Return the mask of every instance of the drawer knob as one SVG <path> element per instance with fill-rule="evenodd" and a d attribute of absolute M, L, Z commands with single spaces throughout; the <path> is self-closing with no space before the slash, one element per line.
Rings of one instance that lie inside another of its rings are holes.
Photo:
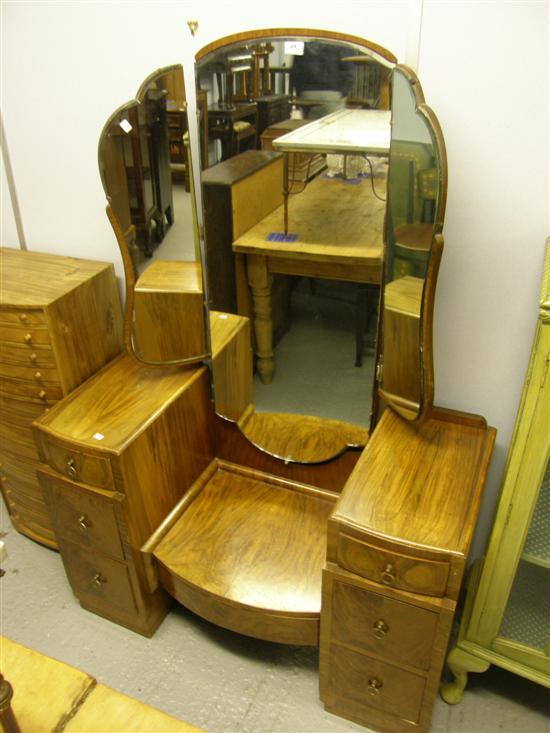
<path fill-rule="evenodd" d="M 35 379 L 38 381 L 40 381 L 42 378 L 42 373 L 39 371 L 37 371 L 34 375 Z"/>
<path fill-rule="evenodd" d="M 37 360 L 37 354 L 34 352 L 32 352 L 29 357 L 32 362 L 36 362 Z"/>
<path fill-rule="evenodd" d="M 370 695 L 375 696 L 380 694 L 380 691 L 383 686 L 383 682 L 377 678 L 372 678 L 368 680 L 367 691 Z"/>
<path fill-rule="evenodd" d="M 384 620 L 380 619 L 374 623 L 373 628 L 373 634 L 375 638 L 379 639 L 383 639 L 389 631 L 389 627 Z"/>
<path fill-rule="evenodd" d="M 382 571 L 381 576 L 381 582 L 387 585 L 393 585 L 396 579 L 395 572 L 394 568 L 392 564 L 387 564 L 384 571 Z"/>
<path fill-rule="evenodd" d="M 25 333 L 24 339 L 25 343 L 30 344 L 32 341 L 32 335 L 31 333 L 27 333 L 26 335 Z"/>
<path fill-rule="evenodd" d="M 28 321 L 28 317 L 27 314 L 23 313 L 22 312 L 19 316 L 20 321 L 24 323 Z"/>
<path fill-rule="evenodd" d="M 88 518 L 84 513 L 83 515 L 79 516 L 77 522 L 78 520 L 78 525 L 84 530 L 88 529 L 91 525 L 91 524 Z"/>
<path fill-rule="evenodd" d="M 38 393 L 38 397 L 42 400 L 45 401 L 46 397 L 47 396 L 45 391 L 43 390 L 42 390 Z"/>
<path fill-rule="evenodd" d="M 66 467 L 66 472 L 69 477 L 75 481 L 78 477 L 78 473 L 75 464 L 75 459 L 71 458 L 67 460 Z"/>
<path fill-rule="evenodd" d="M 93 578 L 92 581 L 98 587 L 107 582 L 107 580 L 103 577 L 101 573 L 96 573 Z"/>

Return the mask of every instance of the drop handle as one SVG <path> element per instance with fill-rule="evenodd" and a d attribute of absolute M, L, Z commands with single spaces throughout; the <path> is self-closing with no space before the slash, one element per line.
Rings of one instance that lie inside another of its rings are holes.
<path fill-rule="evenodd" d="M 383 686 L 383 682 L 377 678 L 372 678 L 368 680 L 367 687 L 367 691 L 371 696 L 375 696 L 379 695 L 381 690 Z"/>
<path fill-rule="evenodd" d="M 381 574 L 381 582 L 387 585 L 393 585 L 396 579 L 394 566 L 389 562 L 384 569 Z"/>
<path fill-rule="evenodd" d="M 67 460 L 66 467 L 66 472 L 69 477 L 74 480 L 78 479 L 78 475 L 77 470 L 75 465 L 75 461 L 72 457 L 71 459 Z"/>
<path fill-rule="evenodd" d="M 93 578 L 92 581 L 95 585 L 99 587 L 103 584 L 107 583 L 107 579 L 104 578 L 101 573 L 96 573 Z"/>
<path fill-rule="evenodd" d="M 380 640 L 385 638 L 386 635 L 389 631 L 389 627 L 383 619 L 380 619 L 373 624 L 373 634 L 375 638 Z"/>
<path fill-rule="evenodd" d="M 79 516 L 77 522 L 78 520 L 78 524 L 82 529 L 87 530 L 91 525 L 91 524 L 88 518 L 84 513 L 83 515 Z"/>

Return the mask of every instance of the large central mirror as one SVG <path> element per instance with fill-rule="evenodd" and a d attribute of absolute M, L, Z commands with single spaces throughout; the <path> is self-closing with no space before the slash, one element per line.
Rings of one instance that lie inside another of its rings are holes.
<path fill-rule="evenodd" d="M 143 82 L 136 98 L 113 113 L 101 135 L 99 157 L 109 214 L 123 253 L 127 283 L 126 342 L 135 357 L 148 364 L 188 364 L 207 359 L 212 366 L 214 403 L 220 416 L 234 423 L 259 448 L 284 460 L 317 463 L 366 444 L 373 419 L 388 404 L 411 421 L 424 418 L 434 397 L 431 355 L 431 310 L 441 248 L 440 236 L 445 206 L 446 165 L 443 141 L 434 115 L 425 104 L 415 73 L 397 65 L 392 53 L 366 40 L 324 31 L 264 30 L 225 38 L 202 49 L 196 56 L 195 79 L 197 121 L 188 119 L 182 68 L 177 66 L 155 72 Z M 193 189 L 193 163 L 200 170 L 201 198 L 198 214 Z M 188 140 L 188 127 L 192 125 L 201 151 L 193 162 Z M 317 427 L 323 418 L 323 441 Z"/>

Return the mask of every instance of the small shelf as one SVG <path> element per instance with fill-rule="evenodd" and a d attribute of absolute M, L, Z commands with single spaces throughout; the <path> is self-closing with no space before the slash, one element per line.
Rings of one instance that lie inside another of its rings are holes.
<path fill-rule="evenodd" d="M 189 491 L 197 496 L 186 505 L 180 516 L 153 549 L 161 583 L 170 594 L 192 611 L 212 622 L 243 634 L 281 643 L 317 645 L 321 604 L 321 582 L 326 553 L 327 523 L 338 495 L 317 489 L 223 462 L 209 467 Z"/>

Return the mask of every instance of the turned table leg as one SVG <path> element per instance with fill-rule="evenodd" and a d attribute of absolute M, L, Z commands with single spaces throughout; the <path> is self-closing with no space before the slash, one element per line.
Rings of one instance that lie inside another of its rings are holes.
<path fill-rule="evenodd" d="M 448 656 L 447 663 L 454 677 L 454 680 L 442 686 L 440 693 L 443 700 L 449 704 L 456 704 L 460 702 L 462 698 L 464 690 L 468 680 L 468 673 L 473 672 L 484 672 L 489 668 L 490 664 L 487 660 L 482 659 L 469 652 L 464 650 L 458 646 L 454 646 Z"/>
<path fill-rule="evenodd" d="M 11 706 L 11 702 L 13 695 L 13 690 L 10 684 L 4 678 L 0 673 L 0 729 L 6 733 L 21 733 L 20 728 L 16 720 Z"/>
<path fill-rule="evenodd" d="M 247 266 L 248 282 L 251 289 L 253 304 L 253 321 L 256 343 L 257 367 L 261 382 L 265 384 L 270 384 L 272 380 L 274 371 L 273 346 L 273 327 L 271 311 L 271 291 L 273 278 L 267 267 L 267 258 L 260 255 L 247 255 Z"/>

